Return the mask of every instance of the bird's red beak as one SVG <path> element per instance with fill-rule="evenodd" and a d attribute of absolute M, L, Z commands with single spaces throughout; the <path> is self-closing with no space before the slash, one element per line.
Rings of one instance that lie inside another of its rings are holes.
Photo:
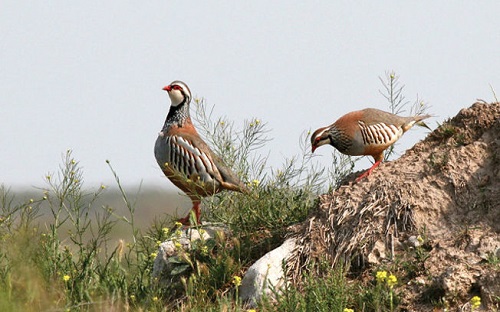
<path fill-rule="evenodd" d="M 165 86 L 162 90 L 169 92 L 173 89 L 172 88 L 170 85 L 166 85 L 168 86 Z"/>
<path fill-rule="evenodd" d="M 313 144 L 312 149 L 312 153 L 314 153 L 315 149 L 316 151 L 317 146 L 314 146 Z"/>

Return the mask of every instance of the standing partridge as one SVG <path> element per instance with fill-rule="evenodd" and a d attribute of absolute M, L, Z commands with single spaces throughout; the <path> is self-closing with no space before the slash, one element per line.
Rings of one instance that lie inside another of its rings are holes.
<path fill-rule="evenodd" d="M 368 170 L 356 179 L 356 182 L 367 176 L 382 162 L 384 151 L 393 144 L 408 130 L 415 124 L 425 126 L 421 121 L 426 118 L 430 117 L 430 115 L 421 115 L 410 117 L 403 117 L 373 108 L 368 108 L 362 110 L 351 112 L 343 116 L 330 126 L 319 128 L 311 135 L 312 153 L 320 146 L 327 144 L 334 146 L 337 150 L 344 154 L 353 156 L 368 155 L 372 156 L 376 162 Z"/>
<path fill-rule="evenodd" d="M 192 201 L 197 223 L 200 224 L 200 199 L 205 196 L 209 196 L 224 190 L 230 190 L 240 192 L 248 192 L 247 188 L 233 172 L 223 164 L 222 160 L 216 156 L 199 135 L 193 125 L 190 117 L 189 106 L 191 99 L 191 94 L 187 85 L 180 81 L 175 81 L 163 88 L 169 95 L 171 102 L 171 106 L 162 129 L 156 141 L 154 151 L 158 165 L 173 184 L 183 191 Z M 189 225 L 189 215 L 178 221 L 185 225 Z"/>

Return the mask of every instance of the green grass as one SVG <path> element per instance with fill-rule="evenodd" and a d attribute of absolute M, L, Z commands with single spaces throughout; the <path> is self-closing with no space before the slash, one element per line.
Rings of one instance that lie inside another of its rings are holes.
<path fill-rule="evenodd" d="M 122 194 L 129 215 L 119 215 L 108 205 L 95 206 L 97 200 L 106 190 L 104 186 L 91 191 L 84 190 L 82 183 L 83 173 L 69 150 L 65 155 L 59 172 L 46 176 L 46 188 L 40 190 L 39 198 L 31 199 L 18 205 L 13 205 L 13 197 L 5 187 L 0 190 L 0 200 L 2 204 L 0 230 L 0 310 L 5 311 L 26 311 L 57 310 L 66 311 L 137 310 L 162 311 L 166 310 L 205 311 L 247 311 L 237 296 L 234 278 L 243 276 L 246 268 L 263 254 L 281 244 L 287 226 L 302 221 L 315 206 L 320 185 L 311 183 L 320 177 L 300 179 L 299 173 L 306 164 L 289 162 L 272 177 L 262 178 L 263 184 L 251 183 L 252 193 L 248 196 L 226 193 L 208 199 L 203 203 L 213 210 L 206 215 L 209 220 L 228 224 L 232 235 L 220 235 L 211 241 L 201 242 L 179 258 L 179 265 L 185 265 L 179 272 L 179 283 L 161 289 L 151 277 L 152 266 L 159 242 L 175 237 L 179 233 L 171 228 L 172 222 L 167 219 L 152 220 L 149 228 L 141 229 L 136 226 L 136 210 L 124 190 Z M 375 284 L 368 287 L 348 283 L 342 268 L 330 269 L 325 263 L 317 267 L 322 271 L 320 280 L 312 273 L 305 274 L 302 288 L 287 287 L 276 302 L 264 300 L 258 309 L 262 311 L 289 311 L 298 309 L 304 311 L 343 311 L 342 307 L 359 307 L 359 302 L 378 301 L 380 297 L 366 294 L 369 288 L 377 289 Z M 129 238 L 116 243 L 110 239 L 114 228 L 119 224 L 128 226 Z M 42 223 L 37 219 L 43 214 L 49 214 Z"/>
<path fill-rule="evenodd" d="M 205 221 L 222 222 L 230 228 L 231 235 L 221 235 L 213 241 L 202 242 L 178 259 L 180 282 L 167 288 L 160 287 L 151 277 L 152 266 L 159 242 L 176 237 L 177 233 L 172 227 L 173 222 L 167 217 L 151 220 L 147 228 L 139 228 L 137 208 L 121 185 L 118 175 L 109 164 L 111 173 L 115 176 L 126 210 L 119 213 L 110 205 L 102 204 L 98 199 L 107 192 L 107 187 L 100 186 L 91 191 L 83 186 L 84 175 L 69 149 L 64 155 L 59 171 L 45 175 L 45 185 L 33 198 L 17 204 L 12 194 L 3 186 L 0 191 L 0 310 L 5 311 L 36 311 L 45 310 L 96 311 L 113 309 L 122 310 L 163 310 L 218 311 L 225 308 L 232 310 L 244 309 L 237 298 L 237 289 L 232 281 L 235 276 L 241 277 L 248 266 L 265 253 L 282 243 L 287 226 L 303 221 L 316 205 L 318 193 L 327 189 L 327 171 L 310 174 L 308 167 L 314 167 L 312 156 L 306 154 L 285 161 L 283 167 L 270 173 L 264 173 L 265 158 L 258 166 L 238 163 L 243 159 L 238 152 L 251 150 L 246 144 L 260 144 L 254 140 L 242 141 L 233 154 L 226 152 L 227 161 L 242 167 L 240 174 L 247 177 L 251 195 L 245 195 L 226 192 L 203 200 Z M 264 131 L 248 122 L 242 136 L 256 135 L 250 131 Z M 113 232 L 119 227 L 123 239 L 117 241 Z"/>
<path fill-rule="evenodd" d="M 301 153 L 285 160 L 280 168 L 270 168 L 263 150 L 269 140 L 266 122 L 253 118 L 247 121 L 239 128 L 232 122 L 223 118 L 213 118 L 204 101 L 196 98 L 193 118 L 201 134 L 228 165 L 236 170 L 252 191 L 249 195 L 225 192 L 203 199 L 203 221 L 224 223 L 232 234 L 222 234 L 211 240 L 197 243 L 189 252 L 180 253 L 175 259 L 177 282 L 163 288 L 150 277 L 159 242 L 175 238 L 179 233 L 172 227 L 173 222 L 169 216 L 158 216 L 145 222 L 133 197 L 123 188 L 118 175 L 108 161 L 110 172 L 114 177 L 125 209 L 119 210 L 115 205 L 101 201 L 108 191 L 106 185 L 90 189 L 83 185 L 84 173 L 70 150 L 65 153 L 59 169 L 46 175 L 45 186 L 37 190 L 31 198 L 20 202 L 4 185 L 0 189 L 0 311 L 7 311 L 173 311 L 247 311 L 238 298 L 237 282 L 249 266 L 264 254 L 282 243 L 288 226 L 304 221 L 318 203 L 318 195 L 334 188 L 354 167 L 353 159 L 333 151 L 331 168 L 320 167 L 309 151 L 308 132 L 300 138 Z M 376 267 L 370 282 L 363 284 L 349 280 L 343 267 L 330 268 L 326 263 L 316 263 L 305 271 L 300 288 L 288 284 L 275 302 L 266 297 L 258 307 L 258 311 L 345 311 L 392 311 L 397 307 L 397 287 L 375 279 Z M 403 101 L 399 94 L 395 101 Z M 396 78 L 389 76 L 393 84 Z"/>

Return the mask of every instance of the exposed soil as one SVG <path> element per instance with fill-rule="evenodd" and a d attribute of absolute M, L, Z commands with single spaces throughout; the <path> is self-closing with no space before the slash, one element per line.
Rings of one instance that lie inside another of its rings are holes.
<path fill-rule="evenodd" d="M 294 278 L 298 278 L 304 266 L 312 260 L 326 257 L 334 264 L 341 262 L 349 263 L 353 278 L 361 280 L 373 279 L 372 275 L 366 273 L 379 268 L 396 268 L 399 281 L 397 292 L 400 299 L 399 308 L 403 311 L 444 311 L 445 307 L 450 311 L 470 310 L 469 301 L 472 296 L 480 296 L 482 304 L 479 311 L 500 311 L 500 173 L 500 103 L 476 103 L 469 108 L 461 110 L 458 115 L 446 122 L 398 159 L 381 165 L 367 178 L 354 184 L 355 175 L 348 177 L 345 184 L 332 193 L 321 196 L 319 209 L 294 234 L 299 240 L 299 248 L 289 264 Z"/>

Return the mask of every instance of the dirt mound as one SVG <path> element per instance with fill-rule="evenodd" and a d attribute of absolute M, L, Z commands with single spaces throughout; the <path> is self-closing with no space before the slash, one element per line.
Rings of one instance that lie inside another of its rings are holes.
<path fill-rule="evenodd" d="M 351 272 L 357 272 L 354 278 L 363 279 L 367 268 L 392 267 L 401 267 L 399 293 L 401 297 L 400 308 L 409 311 L 430 311 L 439 306 L 447 306 L 459 309 L 464 308 L 471 297 L 477 295 L 481 297 L 484 309 L 496 311 L 500 306 L 500 200 L 500 103 L 476 103 L 469 108 L 461 110 L 457 116 L 446 122 L 397 160 L 383 164 L 366 179 L 354 185 L 352 180 L 330 194 L 323 195 L 320 199 L 320 207 L 294 235 L 298 238 L 299 247 L 290 264 L 292 277 L 298 278 L 303 268 L 312 260 L 326 257 L 333 263 L 350 263 Z"/>

